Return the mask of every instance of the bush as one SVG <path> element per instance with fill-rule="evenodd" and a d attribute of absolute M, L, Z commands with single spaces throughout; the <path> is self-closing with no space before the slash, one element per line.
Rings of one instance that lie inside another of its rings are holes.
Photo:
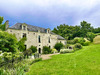
<path fill-rule="evenodd" d="M 76 43 L 74 46 L 74 50 L 77 50 L 82 48 L 82 45 L 80 43 Z"/>
<path fill-rule="evenodd" d="M 65 47 L 66 48 L 70 47 L 70 44 L 66 44 Z"/>
<path fill-rule="evenodd" d="M 74 41 L 75 40 L 68 40 L 67 43 L 70 44 L 75 44 Z"/>
<path fill-rule="evenodd" d="M 30 49 L 32 50 L 32 54 L 33 53 L 37 52 L 37 48 L 35 46 L 31 46 Z"/>
<path fill-rule="evenodd" d="M 17 42 L 18 42 L 16 37 L 14 37 L 16 36 L 3 31 L 0 31 L 0 50 L 2 50 L 2 52 L 13 52 L 13 53 L 18 51 L 18 47 Z"/>
<path fill-rule="evenodd" d="M 60 50 L 64 45 L 61 43 L 56 43 L 54 47 L 57 51 L 58 50 L 59 53 L 60 51 Z"/>
<path fill-rule="evenodd" d="M 84 46 L 88 46 L 90 43 L 90 41 L 87 41 L 82 44 Z"/>
<path fill-rule="evenodd" d="M 75 52 L 73 51 L 75 50 L 65 49 L 61 49 L 60 52 L 60 54 L 69 53 Z"/>
<path fill-rule="evenodd" d="M 43 54 L 47 54 L 51 53 L 51 51 L 49 47 L 45 46 L 43 48 Z"/>
<path fill-rule="evenodd" d="M 94 37 L 95 39 L 95 34 L 91 32 L 89 32 L 86 34 L 89 41 L 93 42 Z"/>
<path fill-rule="evenodd" d="M 52 49 L 50 50 L 52 50 L 51 53 L 57 53 L 58 51 L 54 48 Z"/>
<path fill-rule="evenodd" d="M 80 43 L 82 45 L 85 41 L 85 39 L 81 37 L 80 38 L 78 37 L 76 38 L 74 38 L 74 45 L 76 43 Z"/>
<path fill-rule="evenodd" d="M 31 54 L 32 56 L 32 50 L 30 49 L 28 49 L 24 51 L 24 57 L 26 57 L 27 55 L 27 59 Z"/>

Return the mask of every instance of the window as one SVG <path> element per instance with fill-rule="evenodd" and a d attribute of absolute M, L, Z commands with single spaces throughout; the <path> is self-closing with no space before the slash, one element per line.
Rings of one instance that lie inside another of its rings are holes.
<path fill-rule="evenodd" d="M 40 34 L 38 37 L 38 42 L 41 43 Z"/>
<path fill-rule="evenodd" d="M 50 38 L 49 36 L 48 41 L 50 44 Z"/>
<path fill-rule="evenodd" d="M 23 33 L 23 37 L 26 37 L 26 33 Z"/>
<path fill-rule="evenodd" d="M 23 26 L 23 30 L 26 30 L 26 26 Z"/>

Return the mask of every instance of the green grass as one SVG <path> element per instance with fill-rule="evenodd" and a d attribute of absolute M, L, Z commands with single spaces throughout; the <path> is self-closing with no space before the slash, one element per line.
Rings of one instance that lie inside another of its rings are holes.
<path fill-rule="evenodd" d="M 93 45 L 82 47 L 84 48 L 80 50 L 75 52 L 76 53 L 61 54 L 52 56 L 52 59 L 45 60 L 38 62 L 34 64 L 30 67 L 30 71 L 27 73 L 25 74 L 28 75 L 100 75 L 100 44 L 96 44 L 98 45 Z"/>

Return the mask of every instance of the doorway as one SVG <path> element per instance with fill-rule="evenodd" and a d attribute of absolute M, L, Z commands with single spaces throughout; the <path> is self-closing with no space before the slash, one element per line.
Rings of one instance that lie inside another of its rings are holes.
<path fill-rule="evenodd" d="M 38 52 L 41 54 L 41 48 L 39 48 Z"/>

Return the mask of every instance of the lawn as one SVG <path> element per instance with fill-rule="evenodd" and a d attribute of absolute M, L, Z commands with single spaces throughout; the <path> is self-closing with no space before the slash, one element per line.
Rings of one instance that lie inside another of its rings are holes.
<path fill-rule="evenodd" d="M 100 44 L 95 44 L 97 45 L 93 45 L 82 47 L 84 48 L 80 50 L 75 52 L 76 53 L 72 53 L 62 54 L 52 56 L 52 58 L 51 59 L 45 60 L 35 63 L 31 66 L 30 67 L 30 71 L 27 73 L 25 74 L 30 75 L 100 75 Z"/>

